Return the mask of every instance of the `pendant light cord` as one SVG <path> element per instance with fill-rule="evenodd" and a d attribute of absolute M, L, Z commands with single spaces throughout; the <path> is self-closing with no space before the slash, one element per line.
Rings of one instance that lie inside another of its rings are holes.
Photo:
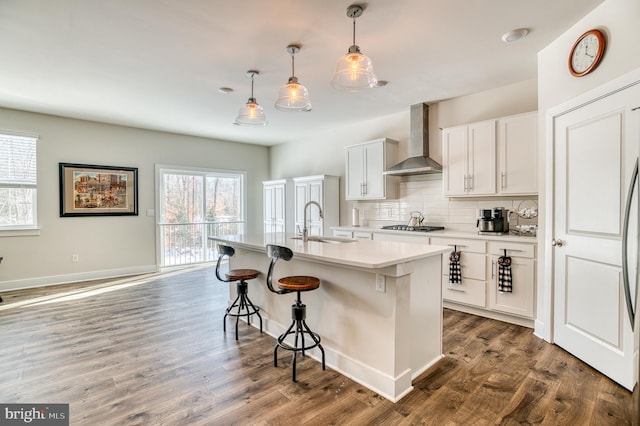
<path fill-rule="evenodd" d="M 353 45 L 356 45 L 356 19 L 357 18 L 353 17 Z"/>
<path fill-rule="evenodd" d="M 294 59 L 294 53 L 291 54 L 292 70 L 292 77 L 295 77 Z"/>

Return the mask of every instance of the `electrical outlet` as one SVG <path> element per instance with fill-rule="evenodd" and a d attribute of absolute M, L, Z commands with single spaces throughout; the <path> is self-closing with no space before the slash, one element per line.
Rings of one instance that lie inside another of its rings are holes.
<path fill-rule="evenodd" d="M 72 264 L 73 263 L 78 263 L 79 261 L 79 255 L 77 254 L 73 254 L 71 257 Z"/>
<path fill-rule="evenodd" d="M 393 216 L 392 211 L 392 209 L 390 208 L 388 208 L 388 217 L 392 217 Z"/>
<path fill-rule="evenodd" d="M 378 292 L 385 293 L 386 289 L 386 283 L 385 276 L 381 274 L 376 274 L 376 291 Z"/>

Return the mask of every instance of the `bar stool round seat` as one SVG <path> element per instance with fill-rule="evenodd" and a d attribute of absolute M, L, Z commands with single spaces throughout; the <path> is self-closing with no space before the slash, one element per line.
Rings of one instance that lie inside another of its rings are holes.
<path fill-rule="evenodd" d="M 278 337 L 274 350 L 274 367 L 277 367 L 277 352 L 279 348 L 293 352 L 292 369 L 292 380 L 296 382 L 296 363 L 298 351 L 305 357 L 305 351 L 318 347 L 321 352 L 322 364 L 322 369 L 325 370 L 325 354 L 319 334 L 311 330 L 306 323 L 306 305 L 301 302 L 301 292 L 314 290 L 320 287 L 320 281 L 317 277 L 309 276 L 285 276 L 277 280 L 278 290 L 273 287 L 273 273 L 276 262 L 280 259 L 288 261 L 293 257 L 293 253 L 288 247 L 273 245 L 267 245 L 267 253 L 271 260 L 267 276 L 267 286 L 269 290 L 277 294 L 296 293 L 296 301 L 291 307 L 292 323 L 286 331 Z M 290 334 L 294 336 L 294 341 L 292 345 L 285 341 Z M 305 342 L 305 335 L 312 340 Z"/>
<path fill-rule="evenodd" d="M 226 320 L 228 316 L 236 317 L 235 332 L 235 339 L 238 340 L 238 325 L 240 317 L 246 317 L 248 326 L 251 324 L 251 316 L 255 315 L 259 318 L 260 330 L 262 334 L 262 318 L 259 312 L 260 308 L 252 303 L 248 296 L 248 289 L 247 280 L 254 279 L 260 275 L 260 271 L 253 269 L 233 269 L 226 272 L 222 279 L 220 268 L 222 261 L 225 257 L 229 258 L 235 256 L 235 251 L 232 247 L 224 245 L 218 245 L 218 251 L 219 255 L 215 272 L 218 280 L 224 282 L 237 282 L 236 287 L 236 297 L 232 304 L 227 308 L 223 320 L 223 329 L 226 333 Z"/>
<path fill-rule="evenodd" d="M 319 288 L 320 284 L 320 280 L 318 278 L 310 276 L 289 276 L 278 279 L 278 286 L 282 289 L 292 291 L 308 291 L 313 290 Z"/>

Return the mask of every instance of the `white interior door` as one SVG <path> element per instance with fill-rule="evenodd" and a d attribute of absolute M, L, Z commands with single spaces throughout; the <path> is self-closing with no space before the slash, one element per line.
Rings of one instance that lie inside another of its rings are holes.
<path fill-rule="evenodd" d="M 554 164 L 555 170 L 553 227 L 554 231 L 554 339 L 557 344 L 628 389 L 632 389 L 634 382 L 633 354 L 634 350 L 633 333 L 626 309 L 622 279 L 622 232 L 625 201 L 628 184 L 638 150 L 638 125 L 634 126 L 632 109 L 640 104 L 640 84 L 605 97 L 555 118 L 554 133 Z"/>

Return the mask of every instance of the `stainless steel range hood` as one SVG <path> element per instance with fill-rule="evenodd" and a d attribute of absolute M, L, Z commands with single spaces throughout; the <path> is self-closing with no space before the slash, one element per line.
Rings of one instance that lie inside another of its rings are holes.
<path fill-rule="evenodd" d="M 434 160 L 429 157 L 429 125 L 428 123 L 429 115 L 428 111 L 430 107 L 426 104 L 422 103 L 420 104 L 412 105 L 410 109 L 410 134 L 408 154 L 409 158 L 387 169 L 383 174 L 388 175 L 396 175 L 401 176 L 440 173 L 442 172 L 442 166 Z"/>

